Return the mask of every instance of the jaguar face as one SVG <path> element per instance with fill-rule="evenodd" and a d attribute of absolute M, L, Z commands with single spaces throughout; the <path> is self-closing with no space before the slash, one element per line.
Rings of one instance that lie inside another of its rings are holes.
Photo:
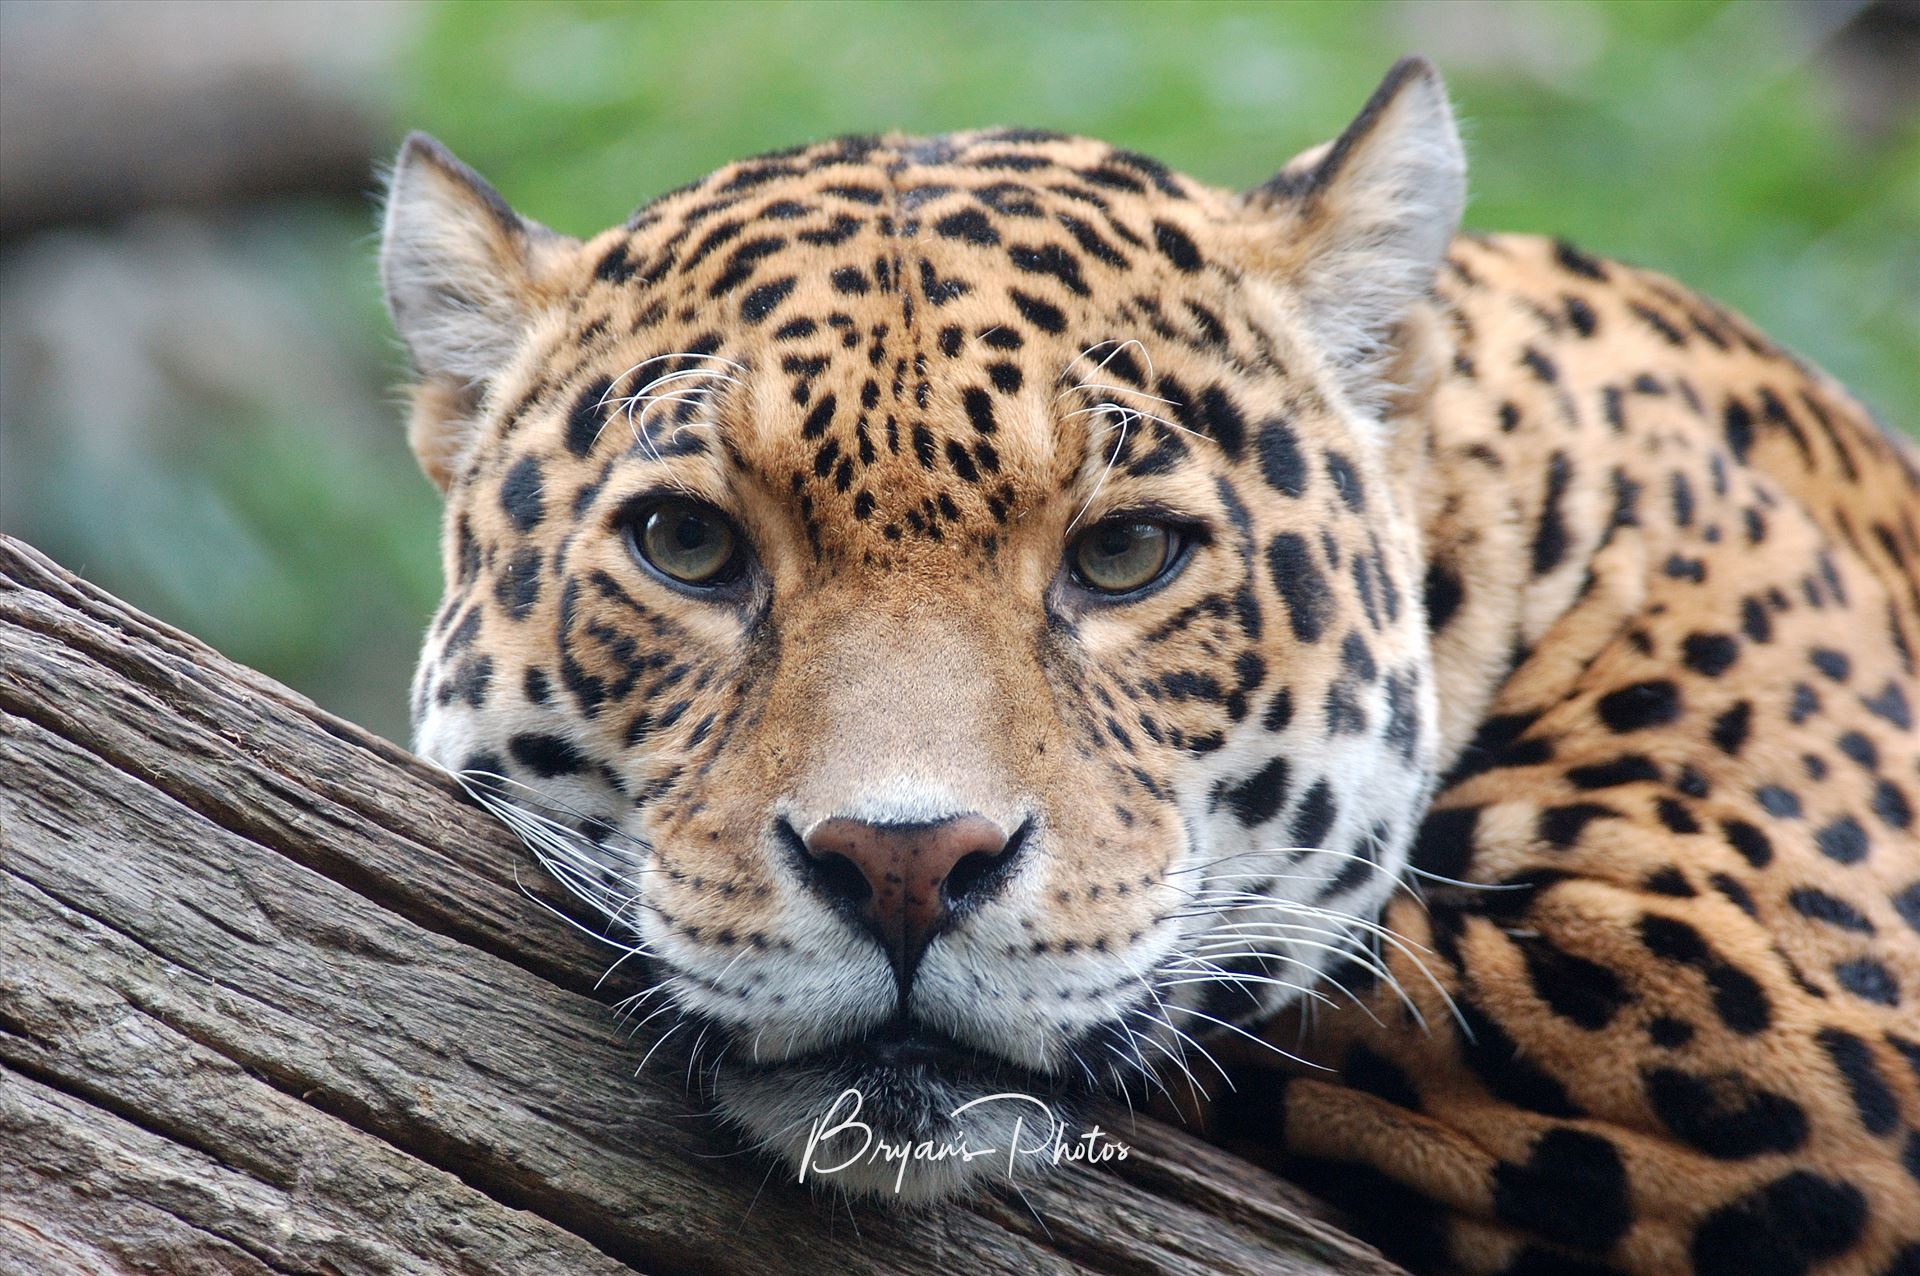
<path fill-rule="evenodd" d="M 434 142 L 410 139 L 394 176 L 382 263 L 391 305 L 418 369 L 411 438 L 446 498 L 446 595 L 414 687 L 418 749 L 468 778 L 650 962 L 655 982 L 643 1008 L 691 1043 L 718 1111 L 799 1169 L 847 1090 L 877 1139 L 1007 1150 L 1021 1105 L 971 1102 L 1016 1092 L 1053 1104 L 1147 1077 L 1204 1081 L 1203 1041 L 1308 995 L 1338 961 L 1367 962 L 1370 919 L 1395 884 L 1434 778 L 1433 679 L 1419 604 L 1415 458 L 1388 423 L 1413 379 L 1422 299 L 1460 210 L 1461 161 L 1442 89 L 1423 62 L 1398 67 L 1346 135 L 1247 196 L 1216 191 L 1102 143 L 1022 131 L 833 141 L 730 166 L 583 243 L 527 222 Z M 930 1200 L 1011 1163 L 1004 1156 L 839 1166 L 830 1187 Z"/>

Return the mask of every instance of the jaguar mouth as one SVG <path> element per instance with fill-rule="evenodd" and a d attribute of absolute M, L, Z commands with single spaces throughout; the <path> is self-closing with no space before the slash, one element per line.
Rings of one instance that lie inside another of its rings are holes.
<path fill-rule="evenodd" d="M 909 1127 L 927 1119 L 926 1103 L 958 1093 L 1012 1092 L 1043 1099 L 1081 1097 L 1093 1088 L 1089 1085 L 1073 1086 L 1067 1077 L 1043 1073 L 966 1044 L 906 1016 L 900 1015 L 864 1032 L 795 1057 L 742 1065 L 744 1070 L 761 1077 L 776 1078 L 804 1072 L 830 1076 L 861 1092 L 886 1115 Z"/>

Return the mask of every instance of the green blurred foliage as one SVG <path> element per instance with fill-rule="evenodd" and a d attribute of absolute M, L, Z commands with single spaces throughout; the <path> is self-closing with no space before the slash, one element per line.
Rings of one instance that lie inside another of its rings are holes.
<path fill-rule="evenodd" d="M 374 280 L 370 206 L 314 202 L 196 215 L 159 211 L 113 227 L 51 232 L 30 243 L 9 265 L 62 283 L 39 295 L 44 313 L 7 312 L 8 445 L 0 479 L 0 531 L 21 534 L 68 567 L 224 652 L 304 691 L 326 707 L 394 738 L 405 739 L 407 672 L 440 586 L 437 498 L 408 455 L 401 422 L 399 357 Z"/>
<path fill-rule="evenodd" d="M 1017 123 L 1084 133 L 1142 150 L 1204 180 L 1245 187 L 1264 179 L 1293 153 L 1338 131 L 1396 56 L 1424 50 L 1440 61 L 1462 112 L 1472 158 L 1472 226 L 1565 234 L 1594 251 L 1662 269 L 1746 312 L 1765 330 L 1826 366 L 1892 421 L 1920 423 L 1920 128 L 1914 121 L 1870 150 L 1848 140 L 1831 74 L 1817 54 L 1840 7 L 1762 3 L 1268 3 L 919 3 L 458 4 L 437 10 L 420 47 L 405 112 L 490 177 L 528 215 L 579 235 L 618 221 L 639 202 L 742 155 L 845 132 L 928 131 Z"/>

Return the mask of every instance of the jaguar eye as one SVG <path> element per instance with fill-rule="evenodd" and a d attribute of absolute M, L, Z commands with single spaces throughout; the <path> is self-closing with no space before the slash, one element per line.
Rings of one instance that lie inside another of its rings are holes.
<path fill-rule="evenodd" d="M 1158 521 L 1123 517 L 1101 522 L 1080 535 L 1071 546 L 1070 562 L 1074 578 L 1085 587 L 1100 593 L 1119 595 L 1134 592 L 1156 581 L 1173 561 L 1179 546 L 1179 533 L 1169 525 Z"/>
<path fill-rule="evenodd" d="M 714 507 L 693 500 L 672 498 L 648 506 L 627 524 L 629 542 L 640 559 L 660 574 L 682 585 L 711 588 L 736 579 L 741 571 L 740 539 L 729 519 Z"/>

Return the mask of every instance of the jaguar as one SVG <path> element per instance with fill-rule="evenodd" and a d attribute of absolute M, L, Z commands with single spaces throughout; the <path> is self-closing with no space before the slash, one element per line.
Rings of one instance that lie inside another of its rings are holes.
<path fill-rule="evenodd" d="M 854 1091 L 864 1127 L 897 1144 L 1007 1146 L 1013 1092 L 1062 1112 L 1111 1091 L 1185 1096 L 1209 1133 L 1323 1193 L 1393 1258 L 1424 1272 L 1913 1273 L 1920 1269 L 1920 674 L 1920 472 L 1913 452 L 1832 380 L 1727 309 L 1661 276 L 1549 238 L 1462 232 L 1466 162 L 1442 79 L 1419 58 L 1399 62 L 1345 130 L 1245 193 L 1211 188 L 1126 148 L 1035 129 L 834 138 L 730 164 L 583 241 L 530 221 L 432 138 L 410 136 L 392 172 L 380 260 L 387 301 L 412 363 L 410 446 L 444 499 L 444 595 L 412 690 L 416 745 L 511 823 L 651 972 L 637 1010 L 696 1051 L 704 1101 L 747 1139 L 803 1174 L 820 1115 Z M 1011 1156 L 838 1166 L 830 1188 L 925 1208 L 1011 1173 Z"/>

